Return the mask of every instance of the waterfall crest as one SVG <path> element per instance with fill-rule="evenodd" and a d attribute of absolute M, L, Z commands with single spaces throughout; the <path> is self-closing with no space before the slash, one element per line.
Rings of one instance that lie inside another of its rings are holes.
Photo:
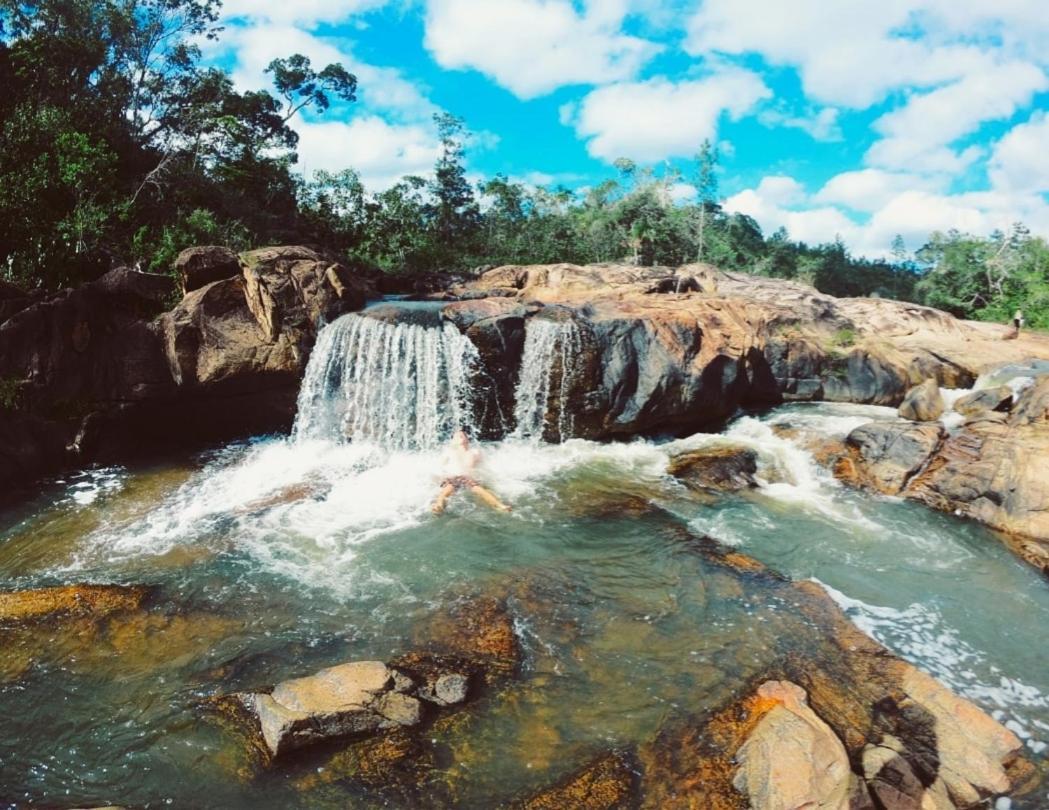
<path fill-rule="evenodd" d="M 298 400 L 298 411 L 292 435 L 294 439 L 368 440 L 393 449 L 417 449 L 433 447 L 446 440 L 454 430 L 472 424 L 471 380 L 478 358 L 476 347 L 452 325 L 427 326 L 411 323 L 390 323 L 350 313 L 322 329 L 306 370 Z"/>
<path fill-rule="evenodd" d="M 581 333 L 573 321 L 560 322 L 533 318 L 528 322 L 519 377 L 515 393 L 515 437 L 539 441 L 555 427 L 557 437 L 562 440 L 571 437 L 573 428 L 571 412 L 565 405 L 575 366 L 575 360 L 582 349 Z"/>

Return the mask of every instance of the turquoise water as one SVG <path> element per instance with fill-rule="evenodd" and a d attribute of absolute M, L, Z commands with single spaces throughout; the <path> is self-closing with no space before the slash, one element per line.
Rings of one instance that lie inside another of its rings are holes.
<path fill-rule="evenodd" d="M 694 538 L 709 533 L 795 578 L 819 579 L 862 628 L 1003 720 L 1027 741 L 1027 755 L 1043 759 L 1049 735 L 1049 668 L 1045 667 L 1043 629 L 1049 622 L 1049 589 L 1034 571 L 1013 558 L 989 531 L 903 502 L 854 493 L 838 486 L 799 447 L 770 429 L 778 421 L 818 435 L 838 435 L 871 418 L 891 418 L 891 411 L 853 406 L 804 405 L 738 419 L 721 435 L 703 435 L 666 443 L 600 444 L 575 440 L 556 446 L 510 441 L 485 445 L 481 479 L 515 507 L 511 515 L 495 514 L 460 494 L 440 519 L 428 512 L 440 475 L 439 451 L 389 451 L 375 446 L 264 438 L 149 466 L 96 469 L 53 482 L 33 502 L 0 512 L 0 589 L 83 581 L 157 585 L 147 612 L 100 623 L 74 622 L 7 634 L 0 658 L 0 807 L 167 803 L 177 807 L 491 806 L 548 783 L 609 746 L 645 742 L 670 718 L 721 704 L 767 661 L 780 620 L 767 593 L 748 592 L 696 550 Z M 201 713 L 198 702 L 213 694 L 261 686 L 347 660 L 387 659 L 414 646 L 428 617 L 465 593 L 507 593 L 525 655 L 521 675 L 427 735 L 432 765 L 421 784 L 376 786 L 339 778 L 325 751 L 265 773 L 252 773 L 241 743 Z M 764 486 L 752 493 L 709 501 L 698 498 L 664 473 L 670 453 L 728 440 L 758 449 Z M 297 501 L 274 502 L 289 487 L 299 487 Z"/>

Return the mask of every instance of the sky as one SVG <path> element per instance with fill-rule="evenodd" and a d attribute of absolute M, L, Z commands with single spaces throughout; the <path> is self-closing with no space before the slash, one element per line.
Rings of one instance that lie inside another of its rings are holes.
<path fill-rule="evenodd" d="M 784 226 L 793 239 L 820 243 L 840 237 L 856 255 L 886 256 L 896 233 L 915 251 L 933 230 L 959 230 L 984 235 L 1018 221 L 1049 237 L 1049 0 L 282 0 L 225 0 L 222 38 L 207 47 L 206 58 L 231 69 L 240 89 L 266 88 L 265 66 L 274 58 L 302 52 L 318 68 L 339 61 L 359 78 L 358 101 L 294 120 L 299 136 L 300 171 L 356 169 L 371 190 L 383 189 L 405 174 L 428 174 L 439 149 L 432 114 L 445 110 L 463 118 L 472 132 L 468 170 L 478 179 L 500 173 L 531 184 L 582 189 L 616 174 L 612 162 L 623 156 L 653 167 L 677 166 L 687 180 L 704 138 L 718 145 L 720 192 L 724 208 L 753 216 L 767 233 Z M 684 200 L 694 191 L 682 183 L 675 191 Z"/>

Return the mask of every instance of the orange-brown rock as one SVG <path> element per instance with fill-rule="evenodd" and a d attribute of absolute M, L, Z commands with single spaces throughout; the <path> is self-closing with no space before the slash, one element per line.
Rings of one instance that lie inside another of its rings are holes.
<path fill-rule="evenodd" d="M 667 471 L 670 475 L 680 479 L 690 487 L 703 490 L 734 491 L 756 487 L 757 453 L 753 450 L 739 446 L 727 445 L 706 447 L 676 455 L 670 461 Z"/>
<path fill-rule="evenodd" d="M 141 608 L 151 589 L 144 586 L 130 586 L 78 584 L 64 586 L 0 593 L 0 624 L 7 624 L 40 621 L 58 618 L 101 617 Z"/>
<path fill-rule="evenodd" d="M 635 800 L 637 776 L 632 758 L 621 752 L 609 752 L 566 777 L 557 784 L 513 805 L 520 810 L 618 810 L 633 806 Z"/>
<path fill-rule="evenodd" d="M 452 606 L 420 625 L 416 632 L 418 645 L 428 651 L 451 656 L 477 667 L 488 682 L 514 674 L 519 666 L 521 653 L 519 643 L 514 632 L 513 619 L 504 601 L 490 596 L 459 599 Z"/>

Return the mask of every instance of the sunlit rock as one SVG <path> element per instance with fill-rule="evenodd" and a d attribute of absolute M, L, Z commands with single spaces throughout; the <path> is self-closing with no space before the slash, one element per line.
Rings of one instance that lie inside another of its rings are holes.
<path fill-rule="evenodd" d="M 959 397 L 955 402 L 953 408 L 957 413 L 967 416 L 973 416 L 986 411 L 1008 411 L 1013 399 L 1013 391 L 1007 386 L 999 386 L 993 388 L 981 389 Z"/>
<path fill-rule="evenodd" d="M 939 419 L 945 409 L 945 404 L 937 380 L 929 379 L 909 390 L 899 408 L 899 415 L 903 418 L 920 422 L 929 422 Z"/>
<path fill-rule="evenodd" d="M 93 617 L 98 618 L 140 608 L 150 592 L 150 588 L 142 586 L 98 585 L 83 584 L 0 593 L 0 625 L 63 618 Z"/>
<path fill-rule="evenodd" d="M 666 471 L 671 475 L 681 480 L 690 487 L 702 490 L 727 491 L 736 491 L 755 487 L 757 483 L 754 476 L 757 472 L 757 454 L 754 450 L 737 446 L 713 446 L 686 452 L 672 457 Z"/>

